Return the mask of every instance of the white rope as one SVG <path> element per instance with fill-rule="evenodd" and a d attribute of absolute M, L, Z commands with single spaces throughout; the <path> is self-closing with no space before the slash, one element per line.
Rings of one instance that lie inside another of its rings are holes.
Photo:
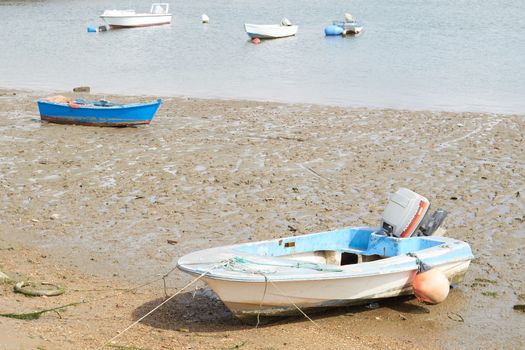
<path fill-rule="evenodd" d="M 277 285 L 270 280 L 268 280 L 280 293 L 287 298 L 288 298 L 289 302 L 306 318 L 317 327 L 320 328 L 322 327 L 314 321 L 302 310 L 294 303 L 290 297 L 285 294 L 284 293 Z"/>
<path fill-rule="evenodd" d="M 200 275 L 185 286 L 167 299 L 154 308 L 143 316 L 131 324 L 112 338 L 102 344 L 97 350 L 103 349 L 107 345 L 121 336 L 127 331 L 136 325 L 148 316 L 150 315 L 158 309 L 180 293 L 187 288 L 199 280 L 207 274 L 224 263 L 219 264 L 215 265 L 211 268 Z"/>
<path fill-rule="evenodd" d="M 265 280 L 265 286 L 262 298 L 259 305 L 259 309 L 257 315 L 257 322 L 255 328 L 257 329 L 260 323 L 260 316 L 262 309 L 262 305 L 267 292 L 268 280 L 267 276 L 262 273 L 261 273 L 263 276 Z"/>

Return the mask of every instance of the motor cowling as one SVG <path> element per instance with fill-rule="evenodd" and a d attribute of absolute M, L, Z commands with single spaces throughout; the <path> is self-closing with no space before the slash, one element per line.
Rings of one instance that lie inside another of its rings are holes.
<path fill-rule="evenodd" d="M 406 188 L 400 188 L 394 193 L 390 195 L 389 202 L 385 208 L 382 218 L 382 228 L 387 235 L 403 238 L 410 237 L 416 232 L 428 211 L 430 204 L 428 199 Z"/>

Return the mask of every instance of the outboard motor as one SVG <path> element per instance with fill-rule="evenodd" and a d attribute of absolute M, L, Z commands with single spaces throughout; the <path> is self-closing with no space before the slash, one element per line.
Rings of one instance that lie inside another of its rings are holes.
<path fill-rule="evenodd" d="M 283 19 L 281 21 L 281 26 L 292 26 L 292 24 L 290 20 L 285 17 L 283 17 Z"/>
<path fill-rule="evenodd" d="M 386 235 L 404 238 L 423 235 L 428 236 L 432 235 L 441 224 L 448 213 L 443 209 L 439 209 L 431 215 L 429 215 L 430 204 L 428 199 L 412 191 L 405 188 L 401 188 L 391 195 L 382 217 L 382 225 L 383 230 Z"/>
<path fill-rule="evenodd" d="M 420 226 L 418 231 L 418 235 L 430 236 L 437 230 L 444 220 L 448 214 L 446 210 L 439 207 L 431 216 L 427 214 L 423 220 Z"/>

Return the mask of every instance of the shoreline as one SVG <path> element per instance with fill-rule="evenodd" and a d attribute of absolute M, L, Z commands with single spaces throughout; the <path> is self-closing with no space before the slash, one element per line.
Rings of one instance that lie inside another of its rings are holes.
<path fill-rule="evenodd" d="M 9 284 L 1 288 L 2 313 L 31 311 L 85 299 L 93 299 L 154 279 L 170 270 L 176 258 L 193 250 L 245 241 L 316 232 L 345 226 L 376 225 L 390 193 L 403 186 L 425 195 L 433 205 L 450 211 L 445 224 L 449 235 L 470 243 L 476 256 L 464 280 L 442 305 L 426 306 L 411 300 L 381 302 L 378 309 L 355 307 L 314 316 L 321 327 L 320 331 L 303 318 L 285 319 L 258 329 L 238 323 L 201 283 L 195 300 L 188 291 L 121 338 L 117 344 L 157 350 L 166 346 L 198 349 L 243 347 L 249 349 L 283 349 L 351 346 L 355 348 L 431 349 L 436 348 L 522 347 L 523 316 L 511 308 L 525 296 L 522 281 L 525 238 L 519 235 L 523 220 L 525 164 L 524 117 L 516 115 L 358 108 L 305 104 L 167 97 L 149 128 L 99 128 L 41 123 L 35 101 L 40 91 L 0 89 L 0 186 L 3 190 L 0 238 L 0 270 L 38 280 L 65 283 L 67 290 L 83 290 L 52 298 L 26 298 L 12 293 Z M 0 319 L 0 336 L 16 330 L 27 340 L 45 348 L 96 348 L 163 300 L 164 293 L 161 281 L 136 293 L 127 293 L 62 312 L 60 317 L 50 313 L 35 321 Z M 167 279 L 169 291 L 174 292 L 192 279 L 176 270 Z M 137 100 L 133 96 L 106 95 L 110 99 Z M 414 337 L 415 329 L 431 330 L 422 337 Z M 98 94 L 66 93 L 73 96 L 102 96 Z"/>
<path fill-rule="evenodd" d="M 163 94 L 156 95 L 144 93 L 126 93 L 124 92 L 118 93 L 99 91 L 93 91 L 89 93 L 76 93 L 71 90 L 66 91 L 48 88 L 39 89 L 23 88 L 13 88 L 0 86 L 0 94 L 4 91 L 17 91 L 32 94 L 41 93 L 43 97 L 52 94 L 66 95 L 65 94 L 88 96 L 96 96 L 101 97 L 110 96 L 126 98 L 134 97 L 139 98 L 150 97 L 153 99 L 160 98 L 164 100 L 167 99 L 220 101 L 245 102 L 251 102 L 290 105 L 309 106 L 328 107 L 358 110 L 395 111 L 416 113 L 417 112 L 444 113 L 456 113 L 463 114 L 467 113 L 482 114 L 498 116 L 514 116 L 525 117 L 525 111 L 521 112 L 498 112 L 483 110 L 471 110 L 467 108 L 456 107 L 456 108 L 415 108 L 405 108 L 393 106 L 373 106 L 354 104 L 341 104 L 326 102 L 327 103 L 297 101 L 295 102 L 291 101 L 264 99 L 236 98 L 232 98 L 216 96 L 199 96 L 180 94 L 169 95 Z"/>

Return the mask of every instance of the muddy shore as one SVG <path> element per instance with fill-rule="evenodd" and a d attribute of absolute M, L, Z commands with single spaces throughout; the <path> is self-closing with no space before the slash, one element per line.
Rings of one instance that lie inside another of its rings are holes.
<path fill-rule="evenodd" d="M 515 304 L 525 303 L 525 138 L 525 116 L 471 113 L 354 109 L 324 106 L 243 101 L 166 98 L 150 127 L 112 128 L 69 126 L 41 123 L 35 100 L 47 93 L 0 89 L 0 270 L 17 280 L 48 281 L 66 286 L 66 293 L 58 297 L 30 298 L 12 292 L 13 283 L 4 283 L 0 291 L 0 313 L 25 313 L 77 302 L 84 302 L 30 321 L 0 317 L 0 349 L 96 349 L 161 302 L 166 294 L 172 294 L 193 279 L 175 269 L 166 278 L 166 291 L 161 277 L 173 268 L 175 259 L 193 250 L 234 243 L 308 233 L 348 226 L 377 225 L 389 192 L 405 186 L 429 198 L 433 206 L 449 210 L 445 226 L 449 236 L 469 242 L 476 256 L 463 283 L 454 288 L 445 302 L 435 306 L 423 305 L 410 298 L 379 303 L 380 308 L 354 307 L 312 316 L 319 328 L 303 318 L 289 318 L 256 328 L 238 322 L 202 283 L 179 296 L 116 340 L 112 348 L 167 349 L 312 349 L 326 348 L 389 349 L 525 348 L 525 313 L 512 309 Z M 115 101 L 136 101 L 137 97 L 102 96 Z M 134 286 L 156 281 L 131 291 Z M 144 102 L 153 97 L 139 97 Z"/>

